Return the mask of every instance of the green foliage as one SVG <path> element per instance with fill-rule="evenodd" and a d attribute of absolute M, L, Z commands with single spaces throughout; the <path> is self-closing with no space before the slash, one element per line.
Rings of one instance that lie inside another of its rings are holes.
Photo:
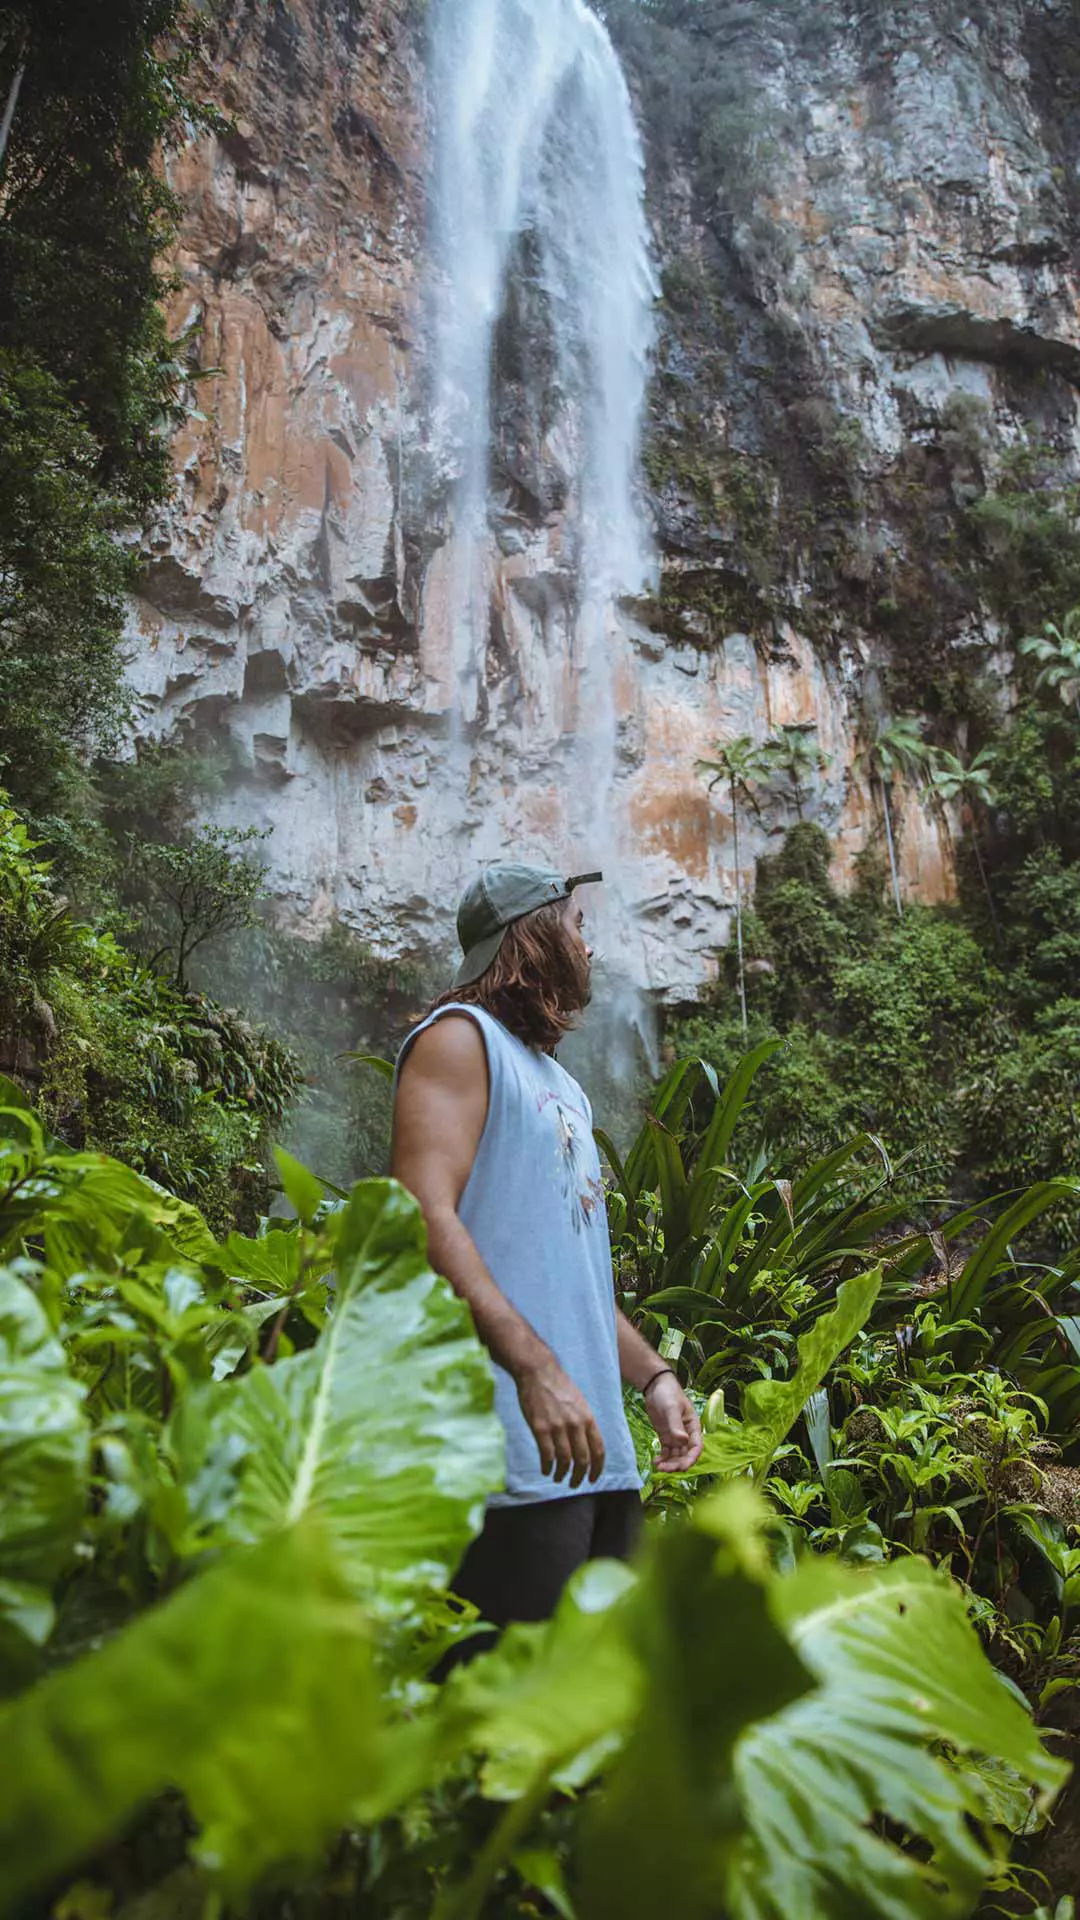
<path fill-rule="evenodd" d="M 345 1820 L 355 1799 L 378 1778 L 378 1713 L 368 1635 L 319 1533 L 298 1528 L 200 1575 L 111 1640 L 102 1650 L 58 1671 L 0 1713 L 3 1742 L 14 1768 L 13 1793 L 6 1798 L 0 1896 L 6 1906 L 98 1847 L 132 1812 L 169 1786 L 182 1791 L 201 1830 L 199 1855 L 226 1883 L 249 1884 L 270 1864 L 313 1855 Z"/>
<path fill-rule="evenodd" d="M 816 730 L 813 724 L 800 723 L 781 726 L 771 741 L 773 766 L 777 774 L 787 780 L 791 788 L 792 798 L 800 823 L 803 817 L 802 800 L 804 786 L 810 783 L 812 777 L 828 764 L 828 759 L 812 737 Z"/>
<path fill-rule="evenodd" d="M 679 1866 L 679 1910 L 693 1917 L 732 1911 L 727 1882 L 731 1858 L 754 1815 L 735 1791 L 734 1768 L 737 1743 L 750 1724 L 773 1717 L 808 1688 L 809 1675 L 765 1608 L 752 1535 L 753 1510 L 743 1498 L 702 1510 L 698 1526 L 681 1530 L 655 1554 L 632 1615 L 635 1649 L 645 1674 L 644 1697 L 632 1733 L 592 1821 L 583 1892 L 585 1915 L 616 1911 L 631 1917 L 655 1913 L 670 1886 L 670 1864 L 646 1838 L 657 1818 Z M 728 1673 L 706 1653 L 720 1614 L 747 1656 Z"/>
<path fill-rule="evenodd" d="M 177 992 L 126 953 L 113 938 L 76 923 L 35 849 L 25 824 L 13 810 L 0 806 L 0 1062 L 35 1089 L 48 1122 L 74 1143 L 113 1152 L 204 1206 L 222 1231 L 238 1216 L 251 1224 L 267 1197 L 263 1164 L 268 1128 L 281 1124 L 297 1093 L 298 1065 L 286 1046 L 199 994 Z"/>
<path fill-rule="evenodd" d="M 980 1210 L 938 1210 L 938 1224 L 911 1230 L 912 1203 L 874 1138 L 861 1133 L 789 1179 L 779 1178 L 759 1151 L 743 1171 L 731 1144 L 753 1113 L 753 1089 L 770 1070 L 775 1041 L 747 1057 L 729 1085 L 719 1092 L 701 1062 L 680 1062 L 657 1089 L 642 1131 L 623 1161 L 600 1134 L 617 1183 L 609 1201 L 617 1279 L 623 1305 L 654 1338 L 706 1410 L 708 1434 L 701 1464 L 687 1480 L 650 1484 L 649 1498 L 659 1508 L 684 1505 L 689 1479 L 723 1471 L 767 1472 L 792 1426 L 868 1315 L 880 1289 L 883 1313 L 898 1319 L 922 1301 L 926 1272 L 944 1262 L 953 1279 L 948 1305 L 935 1297 L 934 1340 L 952 1364 L 1008 1365 L 1024 1390 L 1040 1397 L 1044 1420 L 1072 1450 L 1080 1424 L 1080 1367 L 1061 1353 L 1077 1302 L 1077 1256 L 1071 1253 L 1058 1269 L 1043 1261 L 1020 1267 L 1015 1243 L 1035 1225 L 1073 1216 L 1077 1182 L 1039 1183 L 983 1226 Z M 950 1266 L 953 1241 L 978 1241 L 966 1263 Z M 867 1518 L 862 1508 L 834 1520 L 841 1534 Z M 652 1452 L 647 1430 L 639 1435 L 639 1457 L 647 1467 Z"/>
<path fill-rule="evenodd" d="M 718 743 L 715 749 L 716 758 L 699 760 L 696 764 L 696 772 L 713 775 L 708 784 L 710 792 L 719 784 L 725 785 L 731 814 L 735 873 L 737 974 L 743 1031 L 747 1032 L 747 1010 L 743 938 L 741 865 L 739 831 L 739 807 L 748 804 L 758 811 L 755 788 L 770 782 L 779 769 L 777 754 L 785 755 L 785 748 L 775 740 L 757 742 L 747 734 L 730 741 Z M 791 763 L 790 751 L 787 751 L 787 771 Z"/>
<path fill-rule="evenodd" d="M 719 1378 L 768 1348 L 771 1327 L 787 1328 L 795 1317 L 825 1311 L 831 1287 L 902 1206 L 870 1204 L 883 1172 L 876 1143 L 861 1134 L 792 1181 L 776 1178 L 760 1155 L 744 1179 L 737 1170 L 731 1144 L 757 1077 L 778 1047 L 772 1039 L 745 1056 L 722 1090 L 704 1061 L 679 1061 L 656 1089 L 640 1133 L 622 1162 L 606 1134 L 597 1135 L 617 1180 L 609 1204 L 617 1278 L 625 1303 L 665 1329 L 672 1323 L 689 1332 L 691 1349 L 709 1358 L 698 1383 L 711 1388 Z M 707 1109 L 710 1094 L 716 1103 L 700 1127 L 690 1102 Z"/>
<path fill-rule="evenodd" d="M 269 864 L 251 859 L 252 844 L 264 840 L 268 834 L 253 827 L 241 830 L 204 826 L 195 829 L 182 844 L 172 845 L 158 841 L 134 842 L 132 850 L 145 888 L 144 938 L 161 937 L 150 963 L 158 966 L 167 955 L 174 964 L 174 983 L 180 991 L 186 990 L 192 956 L 210 942 L 259 925 L 258 902 L 265 897 L 264 883 Z"/>
<path fill-rule="evenodd" d="M 967 1093 L 966 1104 L 973 1136 L 972 1159 L 984 1190 L 998 1190 L 1043 1178 L 1050 1170 L 1080 1168 L 1080 1118 L 1076 1097 L 1080 1064 L 1080 1001 L 1062 998 L 1036 1014 L 1033 1027 L 984 1059 Z M 1061 1216 L 1065 1232 L 1070 1231 L 1076 1215 L 1071 1207 Z"/>
<path fill-rule="evenodd" d="M 999 1857 L 983 1790 L 959 1758 L 976 1752 L 1014 1775 L 1024 1806 L 1048 1804 L 1064 1773 L 982 1658 L 955 1588 L 918 1561 L 861 1574 L 826 1562 L 770 1571 L 766 1512 L 740 1484 L 699 1508 L 695 1525 L 659 1531 L 639 1575 L 600 1563 L 584 1568 L 547 1625 L 517 1627 L 439 1690 L 418 1680 L 469 1621 L 441 1592 L 500 1472 L 501 1431 L 491 1409 L 491 1372 L 464 1307 L 427 1268 L 419 1209 L 393 1182 L 361 1183 L 343 1208 L 329 1209 L 302 1168 L 282 1167 L 307 1218 L 216 1243 L 196 1214 L 115 1162 L 53 1147 L 17 1095 L 0 1117 L 0 1250 L 9 1260 L 0 1330 L 21 1383 L 22 1443 L 7 1451 L 0 1497 L 0 1592 L 6 1604 L 0 1737 L 15 1770 L 0 1822 L 4 1906 L 82 1875 L 68 1900 L 169 1899 L 185 1847 L 192 1895 L 222 1901 L 271 1884 L 326 1903 L 332 1881 L 310 1879 L 335 1832 L 352 1828 L 331 1872 L 334 1891 L 378 1913 L 476 1915 L 506 1872 L 569 1894 L 583 1916 L 606 1913 L 617 1881 L 632 1913 L 648 1887 L 646 1792 L 679 1837 L 687 1911 L 780 1914 L 825 1886 L 886 1914 L 902 1899 L 929 1913 L 965 1913 Z M 787 1387 L 749 1402 L 775 1442 L 809 1383 L 867 1312 L 878 1276 L 866 1276 L 819 1322 Z M 561 1807 L 619 1753 L 608 1785 L 586 1803 L 580 1892 L 543 1844 Z M 507 1807 L 470 1856 L 462 1846 L 476 1789 Z M 138 1815 L 138 1852 L 106 1844 Z M 1047 1536 L 1065 1591 L 1074 1574 L 1067 1550 Z M 730 1107 L 712 1130 L 724 1152 L 737 1116 Z"/>
<path fill-rule="evenodd" d="M 1033 1773 L 1030 1726 L 1022 1711 L 1002 1713 L 1004 1690 L 982 1659 L 959 1592 L 924 1563 L 913 1559 L 862 1574 L 816 1557 L 806 1561 L 775 1593 L 774 1618 L 818 1684 L 814 1691 L 749 1733 L 736 1755 L 736 1776 L 745 1804 L 754 1808 L 751 1836 L 741 1855 L 737 1911 L 748 1916 L 833 1915 L 832 1873 L 821 1859 L 820 1822 L 824 1816 L 831 1854 L 843 1857 L 850 1886 L 867 1913 L 941 1916 L 968 1912 L 987 1876 L 986 1803 L 976 1777 L 937 1750 L 932 1759 L 922 1745 L 928 1736 L 962 1758 L 992 1754 L 1028 1778 L 1045 1808 L 1057 1785 L 1050 1763 Z M 834 1797 L 824 1792 L 823 1761 L 840 1747 L 844 1788 Z M 919 1834 L 930 1849 L 928 1859 L 894 1839 L 895 1832 Z"/>
<path fill-rule="evenodd" d="M 4 688 L 0 725 L 0 773 L 19 802 L 60 837 L 78 823 L 87 797 L 81 769 L 90 750 L 110 750 L 125 710 L 120 643 L 131 556 L 116 536 L 136 526 L 167 491 L 170 469 L 166 429 L 183 416 L 189 369 L 167 332 L 159 301 L 167 287 L 155 263 L 174 232 L 175 205 L 157 161 L 161 146 L 180 136 L 200 114 L 185 97 L 186 77 L 201 28 L 186 0 L 125 0 L 101 13 L 67 0 L 16 0 L 0 9 L 0 99 L 17 95 L 3 167 L 3 218 L 0 222 L 0 663 Z"/>
<path fill-rule="evenodd" d="M 881 1269 L 875 1268 L 844 1281 L 837 1292 L 835 1307 L 820 1316 L 798 1342 L 795 1364 L 787 1379 L 755 1381 L 743 1393 L 742 1418 L 737 1423 L 726 1417 L 710 1428 L 695 1474 L 730 1474 L 749 1470 L 757 1477 L 763 1477 L 794 1424 L 839 1357 L 868 1320 L 881 1287 Z"/>
<path fill-rule="evenodd" d="M 118 501 L 102 489 L 97 475 L 99 448 L 55 377 L 0 350 L 0 667 L 5 695 L 0 707 L 0 762 L 6 782 L 40 811 L 58 803 L 71 752 L 113 743 L 123 707 L 120 691 L 122 596 L 130 571 L 128 558 L 113 536 L 122 522 Z"/>
<path fill-rule="evenodd" d="M 658 1858 L 650 1810 L 659 1806 L 680 1867 L 680 1908 L 690 1915 L 831 1916 L 848 1904 L 867 1914 L 963 1915 L 977 1897 L 988 1870 L 985 1802 L 970 1774 L 924 1744 L 928 1735 L 960 1755 L 993 1752 L 1025 1774 L 1046 1805 L 1059 1777 L 1045 1760 L 1034 1775 L 1031 1725 L 984 1663 L 957 1590 L 918 1561 L 865 1573 L 810 1559 L 786 1577 L 765 1577 L 753 1507 L 735 1489 L 697 1511 L 695 1526 L 661 1539 L 642 1584 L 627 1606 L 647 1688 L 635 1729 L 596 1816 L 584 1890 L 586 1915 L 610 1911 L 612 1894 L 628 1917 L 654 1913 L 669 1863 Z M 720 1679 L 713 1650 L 720 1618 L 729 1622 L 742 1658 Z M 905 1846 L 900 1834 L 919 1834 L 921 1846 Z"/>
<path fill-rule="evenodd" d="M 1080 530 L 1077 525 L 1076 489 L 1061 491 L 1038 485 L 988 491 L 967 509 L 967 520 L 976 540 L 982 590 L 996 611 L 1017 631 L 1030 630 L 1032 621 L 1050 620 L 1061 605 L 1074 606 L 1080 599 Z"/>
<path fill-rule="evenodd" d="M 447 1580 L 501 1466 L 501 1433 L 490 1412 L 490 1370 L 462 1307 L 426 1267 L 419 1213 L 400 1188 L 374 1183 L 319 1229 L 277 1227 L 261 1241 L 217 1245 L 196 1220 L 117 1164 L 62 1152 L 45 1159 L 32 1117 L 18 1109 L 2 1117 L 11 1160 L 36 1167 L 31 1211 L 19 1206 L 20 1177 L 0 1182 L 0 1235 L 44 1241 L 46 1263 L 7 1278 L 23 1329 L 16 1356 L 39 1373 L 35 1404 L 24 1382 L 24 1425 L 38 1440 L 8 1451 L 0 1548 L 5 1575 L 53 1579 L 61 1602 L 55 1640 L 62 1661 L 70 1632 L 89 1606 L 100 1636 L 113 1606 L 165 1596 L 192 1555 L 197 1571 L 178 1592 L 6 1708 L 4 1750 L 18 1757 L 21 1800 L 7 1804 L 3 1885 L 7 1898 L 61 1869 L 167 1784 L 182 1789 L 201 1828 L 200 1859 L 226 1878 L 249 1884 L 269 1864 L 311 1854 L 362 1797 L 376 1801 L 386 1766 L 370 1651 L 372 1634 L 351 1598 L 351 1585 L 397 1609 Z M 259 1252 L 275 1239 L 294 1249 L 293 1279 L 270 1296 L 275 1310 L 327 1324 L 312 1351 L 227 1379 L 244 1354 L 228 1344 L 238 1315 L 260 1305 L 273 1269 Z M 274 1420 L 261 1431 L 247 1419 L 263 1382 L 277 1395 Z M 369 1424 L 356 1429 L 356 1412 L 379 1369 Z M 336 1264 L 334 1311 L 327 1323 L 329 1260 Z M 426 1400 L 432 1408 L 428 1440 L 415 1409 Z M 260 1541 L 252 1553 L 222 1551 L 230 1541 Z M 385 1422 L 392 1405 L 404 1415 L 393 1434 Z M 45 1321 L 59 1322 L 63 1348 Z"/>
<path fill-rule="evenodd" d="M 750 1469 L 764 1475 L 792 1427 L 866 1317 L 880 1286 L 883 1311 L 894 1320 L 913 1314 L 912 1351 L 936 1355 L 940 1365 L 1004 1368 L 1071 1455 L 1080 1432 L 1080 1336 L 1074 1336 L 1080 1255 L 1071 1251 L 1058 1266 L 1020 1257 L 1023 1235 L 1075 1221 L 1080 1180 L 1041 1181 L 985 1219 L 980 1208 L 938 1213 L 938 1224 L 911 1231 L 912 1203 L 872 1136 L 859 1135 L 790 1179 L 778 1179 L 759 1150 L 743 1172 L 731 1146 L 752 1118 L 755 1090 L 772 1069 L 775 1041 L 759 1048 L 721 1092 L 702 1062 L 679 1062 L 658 1089 L 641 1133 L 623 1161 L 601 1135 L 617 1183 L 610 1203 L 617 1276 L 624 1305 L 654 1337 L 706 1409 L 707 1438 L 696 1476 Z M 823 1482 L 772 1480 L 769 1487 L 797 1519 L 827 1499 L 834 1536 L 865 1533 L 869 1509 L 845 1468 L 846 1495 L 831 1460 L 815 1445 Z M 661 1507 L 685 1505 L 685 1481 L 652 1486 L 649 1496 Z M 693 1107 L 708 1109 L 706 1090 L 716 1095 L 713 1113 L 704 1128 Z M 950 1246 L 976 1239 L 968 1259 L 957 1262 Z M 638 1455 L 647 1466 L 652 1450 L 644 1433 Z M 875 1514 L 873 1538 L 881 1543 L 881 1514 Z M 876 1175 L 866 1163 L 879 1155 Z"/>
<path fill-rule="evenodd" d="M 768 962 L 768 972 L 750 974 L 751 1038 L 780 1033 L 786 1042 L 755 1090 L 754 1115 L 762 1133 L 783 1155 L 827 1152 L 851 1133 L 866 1131 L 883 1136 L 891 1155 L 904 1158 L 903 1185 L 908 1192 L 949 1191 L 957 1167 L 970 1156 L 977 1106 L 957 1097 L 957 1088 L 1000 1050 L 999 1011 L 1005 996 L 1004 982 L 970 932 L 950 914 L 909 907 L 902 919 L 882 915 L 865 896 L 841 900 L 821 865 L 809 863 L 812 827 L 795 828 L 780 858 L 761 862 L 752 950 Z M 742 1047 L 736 1020 L 699 1013 L 679 1026 L 679 1045 L 700 1053 L 724 1074 Z"/>
<path fill-rule="evenodd" d="M 930 757 L 930 751 L 923 737 L 921 723 L 912 715 L 899 715 L 889 721 L 878 715 L 856 762 L 876 788 L 880 801 L 893 894 L 898 917 L 903 913 L 892 813 L 891 795 L 896 777 L 923 774 Z"/>
<path fill-rule="evenodd" d="M 1039 672 L 1036 678 L 1036 689 L 1051 688 L 1068 704 L 1075 706 L 1080 699 L 1080 608 L 1073 608 L 1066 615 L 1060 627 L 1048 619 L 1041 635 L 1027 637 L 1020 642 L 1019 650 L 1022 656 L 1033 658 L 1039 663 Z"/>
<path fill-rule="evenodd" d="M 996 980 L 971 935 L 952 918 L 910 912 L 871 952 L 843 959 L 834 976 L 835 1016 L 845 1080 L 861 1124 L 884 1135 L 891 1149 L 908 1155 L 907 1183 L 946 1192 L 965 1145 L 965 1113 L 955 1094 L 965 1068 L 988 1044 L 997 999 Z"/>
<path fill-rule="evenodd" d="M 358 1173 L 382 1173 L 387 1166 L 392 1086 L 364 1058 L 391 1054 L 418 1013 L 446 984 L 439 974 L 412 963 L 382 959 L 343 922 L 333 921 L 315 940 L 261 926 L 212 950 L 207 964 L 196 969 L 201 984 L 212 988 L 216 997 L 243 1005 L 285 1042 L 302 1064 L 304 1089 L 285 1130 L 285 1142 L 329 1181 L 346 1188 Z"/>
<path fill-rule="evenodd" d="M 665 1349 L 701 1402 L 707 1393 L 705 1453 L 692 1476 L 651 1496 L 664 1512 L 686 1506 L 689 1487 L 712 1476 L 753 1473 L 786 1518 L 787 1535 L 838 1548 L 854 1564 L 881 1563 L 896 1553 L 930 1552 L 968 1585 L 972 1614 L 1007 1668 L 1041 1710 L 1077 1684 L 1080 1640 L 1071 1611 L 1080 1592 L 1065 1522 L 1080 1526 L 1080 1489 L 1075 1468 L 1058 1465 L 1060 1447 L 1075 1458 L 1080 1419 L 1079 1254 L 1053 1265 L 1022 1250 L 1077 1188 L 1077 1182 L 1043 1182 L 984 1220 L 977 1209 L 955 1214 L 923 1233 L 897 1234 L 906 1205 L 841 1186 L 846 1160 L 857 1174 L 858 1153 L 840 1151 L 791 1182 L 769 1180 L 759 1154 L 730 1199 L 713 1207 L 706 1240 L 685 1284 L 644 1295 L 644 1311 L 667 1329 Z M 634 1191 L 634 1173 L 654 1178 L 665 1162 L 670 1195 L 674 1160 L 694 1165 L 693 1107 L 679 1093 L 702 1086 L 685 1062 L 656 1095 L 671 1140 L 660 1153 L 647 1144 L 656 1122 L 617 1170 L 619 1190 L 613 1210 L 623 1279 L 670 1250 L 655 1226 L 669 1219 L 664 1189 Z M 778 1745 L 774 1782 L 783 1802 L 754 1861 L 754 1900 L 775 1880 L 774 1905 L 748 1905 L 750 1912 L 814 1911 L 811 1886 L 779 1837 L 818 1817 L 818 1792 L 802 1781 L 799 1741 Z M 979 1765 L 965 1779 L 968 1809 L 999 1820 L 1010 1795 L 1006 1780 Z M 964 1820 L 957 1812 L 939 1843 L 962 1884 Z M 936 1911 L 940 1891 L 913 1882 L 897 1911 Z M 855 1689 L 845 1753 L 861 1753 L 868 1722 Z M 768 1804 L 768 1782 L 759 1776 L 747 1797 L 757 1809 Z M 1013 1794 L 1011 1819 L 1022 1825 L 1032 1817 L 1028 1803 Z M 747 1120 L 749 1076 L 729 1114 Z M 803 1418 L 811 1456 L 792 1442 Z M 701 1284 L 713 1270 L 724 1277 L 713 1296 Z M 830 1278 L 848 1272 L 832 1310 Z M 777 1325 L 778 1303 L 789 1303 L 787 1325 Z M 772 1067 L 767 1058 L 757 1064 L 756 1086 Z M 747 1385 L 749 1363 L 765 1377 Z"/>
<path fill-rule="evenodd" d="M 1070 1615 L 1075 1603 L 1068 1538 L 1080 1522 L 1077 1469 L 1059 1464 L 1058 1449 L 1044 1434 L 1047 1412 L 1037 1386 L 1053 1383 L 1052 1369 L 1026 1366 L 1023 1339 L 996 1337 L 993 1364 L 962 1371 L 954 1359 L 957 1325 L 943 1281 L 916 1289 L 905 1343 L 884 1330 L 864 1335 L 807 1408 L 808 1450 L 788 1446 L 766 1487 L 795 1528 L 818 1546 L 837 1541 L 846 1557 L 863 1563 L 896 1553 L 925 1552 L 966 1584 L 970 1611 L 1000 1663 L 1041 1710 L 1080 1676 L 1080 1636 Z M 1026 1391 L 995 1362 L 1013 1353 L 1035 1381 L 1036 1391 Z"/>
<path fill-rule="evenodd" d="M 11 0 L 0 18 L 0 80 L 4 93 L 19 68 L 23 76 L 4 164 L 4 216 L 0 232 L 0 347 L 33 360 L 61 383 L 101 448 L 102 478 L 137 509 L 164 496 L 168 476 L 167 449 L 158 432 L 175 402 L 172 354 L 158 305 L 164 286 L 156 261 L 174 231 L 175 203 L 155 163 L 160 147 L 182 138 L 194 119 L 208 117 L 185 96 L 197 35 L 197 17 L 184 0 L 126 0 L 98 20 L 73 0 Z"/>
<path fill-rule="evenodd" d="M 915 716 L 900 714 L 888 722 L 879 717 L 864 749 L 863 760 L 867 773 L 887 786 L 899 775 L 917 771 L 926 760 L 928 751 L 921 723 Z"/>
<path fill-rule="evenodd" d="M 184 1477 L 194 1485 L 212 1477 L 216 1460 L 244 1461 L 227 1513 L 200 1544 L 256 1541 L 311 1516 L 333 1544 L 338 1566 L 360 1599 L 401 1601 L 444 1585 L 482 1519 L 482 1495 L 502 1477 L 502 1447 L 490 1417 L 490 1371 L 461 1306 L 427 1266 L 425 1229 L 416 1203 L 392 1182 L 374 1181 L 358 1188 L 338 1222 L 334 1245 L 337 1288 L 333 1314 L 314 1349 L 253 1370 L 195 1404 L 182 1444 Z"/>
<path fill-rule="evenodd" d="M 1080 744 L 1071 710 L 1040 668 L 1034 695 L 1021 698 L 1009 720 L 965 758 L 928 742 L 908 725 L 882 736 L 879 786 L 883 803 L 900 754 L 911 772 L 924 774 L 934 805 L 963 807 L 968 838 L 958 848 L 963 903 L 957 912 L 910 907 L 894 926 L 883 913 L 865 861 L 860 889 L 843 899 L 829 882 L 827 838 L 811 824 L 792 829 L 779 855 L 760 860 L 755 901 L 743 924 L 750 1041 L 783 1035 L 784 1047 L 755 1085 L 752 1107 L 762 1134 L 782 1155 L 823 1153 L 857 1129 L 879 1134 L 900 1166 L 902 1187 L 911 1197 L 952 1190 L 990 1195 L 1077 1168 L 1074 987 L 1080 956 Z M 680 1025 L 677 1043 L 728 1074 L 745 1043 L 720 994 L 716 1014 L 704 1011 Z M 1069 1200 L 1046 1223 L 1061 1245 L 1073 1240 L 1080 1216 Z M 738 978 L 735 953 L 723 960 L 727 983 Z"/>
<path fill-rule="evenodd" d="M 79 1531 L 88 1485 L 89 1431 L 83 1408 L 84 1390 L 69 1375 L 65 1355 L 36 1296 L 13 1270 L 0 1270 L 0 1470 L 7 1493 L 0 1518 L 0 1615 L 35 1643 L 47 1636 L 54 1619 L 49 1589 L 70 1558 Z"/>

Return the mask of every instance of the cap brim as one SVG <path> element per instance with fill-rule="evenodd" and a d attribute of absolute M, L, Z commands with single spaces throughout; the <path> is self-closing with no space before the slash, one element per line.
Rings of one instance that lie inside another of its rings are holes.
<path fill-rule="evenodd" d="M 473 946 L 465 955 L 454 977 L 453 986 L 461 986 L 473 983 L 486 972 L 498 953 L 507 929 L 502 927 Z"/>

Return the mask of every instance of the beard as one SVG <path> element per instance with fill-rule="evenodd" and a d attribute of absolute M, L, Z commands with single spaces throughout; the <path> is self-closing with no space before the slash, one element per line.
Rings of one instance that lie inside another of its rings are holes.
<path fill-rule="evenodd" d="M 591 974 L 591 961 L 577 948 L 566 944 L 564 977 L 560 983 L 559 1002 L 561 1011 L 566 1014 L 582 1013 L 589 1005 L 592 997 Z"/>

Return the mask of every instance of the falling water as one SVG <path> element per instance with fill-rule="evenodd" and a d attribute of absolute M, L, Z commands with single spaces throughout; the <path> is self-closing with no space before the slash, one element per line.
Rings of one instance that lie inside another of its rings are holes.
<path fill-rule="evenodd" d="M 436 0 L 433 42 L 433 77 L 437 125 L 434 250 L 440 273 L 435 392 L 437 430 L 455 454 L 452 656 L 456 718 L 454 752 L 462 782 L 469 780 L 470 731 L 476 719 L 489 629 L 492 576 L 490 469 L 492 358 L 495 332 L 524 235 L 550 319 L 569 475 L 563 544 L 574 560 L 573 657 L 579 691 L 576 733 L 566 768 L 572 849 L 584 865 L 603 864 L 607 877 L 602 939 L 624 958 L 636 948 L 612 815 L 617 738 L 609 644 L 616 600 L 640 591 L 652 572 L 649 540 L 636 497 L 635 478 L 656 290 L 643 203 L 643 156 L 625 81 L 604 26 L 581 0 Z"/>

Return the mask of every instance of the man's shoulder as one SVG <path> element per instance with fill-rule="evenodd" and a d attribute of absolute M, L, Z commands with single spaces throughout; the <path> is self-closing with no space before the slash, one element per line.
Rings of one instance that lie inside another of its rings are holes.
<path fill-rule="evenodd" d="M 471 1010 L 454 1007 L 440 1012 L 416 1029 L 407 1038 L 402 1051 L 400 1069 L 411 1060 L 427 1071 L 437 1072 L 443 1069 L 461 1070 L 482 1065 L 487 1057 L 481 1022 Z"/>

